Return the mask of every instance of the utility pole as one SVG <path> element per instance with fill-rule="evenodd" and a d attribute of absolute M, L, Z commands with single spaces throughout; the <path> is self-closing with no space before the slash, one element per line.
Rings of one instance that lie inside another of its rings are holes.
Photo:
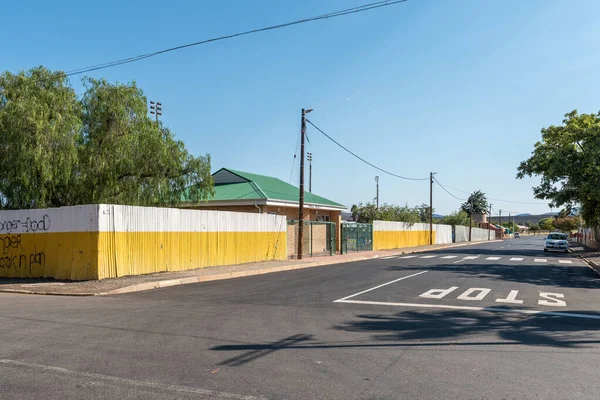
<path fill-rule="evenodd" d="M 301 145 L 300 168 L 299 202 L 299 206 L 298 247 L 297 245 L 298 252 L 297 259 L 303 259 L 303 238 L 304 216 L 303 210 L 304 206 L 304 171 L 305 149 L 306 123 L 306 114 L 310 113 L 313 109 L 309 109 L 305 110 L 304 107 L 301 112 L 302 117 L 301 120 Z"/>
<path fill-rule="evenodd" d="M 162 116 L 162 104 L 159 102 L 150 101 L 150 114 L 151 114 L 155 115 L 157 127 L 159 126 L 159 116 Z"/>
<path fill-rule="evenodd" d="M 489 210 L 488 227 L 488 241 L 492 240 L 491 239 L 491 225 L 492 209 L 492 205 L 490 202 L 489 206 Z"/>
<path fill-rule="evenodd" d="M 307 159 L 309 162 L 309 192 L 312 193 L 312 153 L 308 152 L 310 153 L 307 153 Z"/>
<path fill-rule="evenodd" d="M 473 200 L 469 199 L 469 242 L 471 242 L 472 238 L 472 212 L 473 214 L 472 205 L 472 201 Z"/>
<path fill-rule="evenodd" d="M 433 178 L 434 172 L 430 172 L 430 189 L 429 220 L 429 244 L 432 245 L 433 243 L 433 190 Z"/>
<path fill-rule="evenodd" d="M 501 231 L 501 239 L 504 235 L 504 230 L 502 226 L 502 211 L 503 210 L 499 209 L 499 223 Z"/>
<path fill-rule="evenodd" d="M 378 210 L 379 206 L 379 176 L 375 176 L 376 188 L 376 207 Z"/>

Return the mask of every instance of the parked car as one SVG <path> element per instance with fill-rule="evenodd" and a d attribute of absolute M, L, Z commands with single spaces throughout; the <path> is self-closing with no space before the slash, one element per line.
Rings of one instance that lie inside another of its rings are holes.
<path fill-rule="evenodd" d="M 550 232 L 545 240 L 544 249 L 545 252 L 550 251 L 558 251 L 569 252 L 569 247 L 568 238 L 566 234 L 558 232 Z"/>
<path fill-rule="evenodd" d="M 519 232 L 515 232 L 514 237 L 515 238 L 520 238 L 520 236 Z"/>

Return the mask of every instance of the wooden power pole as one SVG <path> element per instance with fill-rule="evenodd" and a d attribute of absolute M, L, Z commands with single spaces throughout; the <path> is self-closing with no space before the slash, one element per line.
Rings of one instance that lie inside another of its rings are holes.
<path fill-rule="evenodd" d="M 305 153 L 306 120 L 306 114 L 310 113 L 313 109 L 302 109 L 301 128 L 301 145 L 300 168 L 299 203 L 298 240 L 297 250 L 298 252 L 297 259 L 303 259 L 303 239 L 304 217 L 303 209 L 304 207 L 304 175 Z"/>

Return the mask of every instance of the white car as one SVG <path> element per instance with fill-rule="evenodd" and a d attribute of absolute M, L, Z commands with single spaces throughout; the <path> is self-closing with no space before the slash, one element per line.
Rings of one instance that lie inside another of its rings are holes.
<path fill-rule="evenodd" d="M 569 252 L 569 245 L 567 235 L 563 233 L 557 232 L 553 232 L 547 235 L 545 242 L 544 247 L 544 252 L 551 251 L 558 251 Z"/>

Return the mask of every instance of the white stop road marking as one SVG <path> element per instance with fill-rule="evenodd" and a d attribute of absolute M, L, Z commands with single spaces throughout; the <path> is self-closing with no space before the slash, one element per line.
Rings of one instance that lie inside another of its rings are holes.
<path fill-rule="evenodd" d="M 471 288 L 466 291 L 457 297 L 457 299 L 461 300 L 474 301 L 482 300 L 491 290 L 492 289 L 484 288 Z M 474 292 L 479 292 L 476 296 L 472 296 L 470 295 Z"/>
<path fill-rule="evenodd" d="M 560 293 L 540 292 L 539 295 L 542 299 L 538 300 L 536 304 L 540 305 L 554 307 L 566 307 L 566 301 L 560 300 L 565 298 L 564 294 Z M 458 300 L 471 301 L 482 301 L 492 290 L 488 288 L 469 288 L 457 297 Z M 458 289 L 455 285 L 447 289 L 431 289 L 419 296 L 419 297 L 431 299 L 441 299 Z M 511 290 L 506 297 L 498 298 L 494 302 L 508 304 L 523 304 L 524 301 L 517 298 L 519 291 L 517 290 Z"/>

